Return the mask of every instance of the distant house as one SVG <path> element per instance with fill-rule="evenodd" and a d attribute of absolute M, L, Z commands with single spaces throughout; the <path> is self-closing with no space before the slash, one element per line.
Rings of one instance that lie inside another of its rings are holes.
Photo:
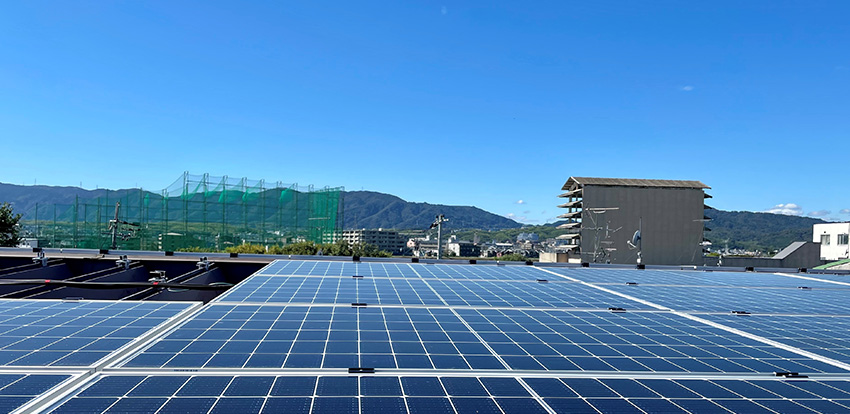
<path fill-rule="evenodd" d="M 829 223 L 815 224 L 813 227 L 813 236 L 812 241 L 820 244 L 820 255 L 822 260 L 832 261 L 846 259 L 850 258 L 850 227 L 850 222 L 843 222 L 839 223 Z"/>

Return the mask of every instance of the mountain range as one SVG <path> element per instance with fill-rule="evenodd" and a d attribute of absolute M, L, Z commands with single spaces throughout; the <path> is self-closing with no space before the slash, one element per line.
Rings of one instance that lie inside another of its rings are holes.
<path fill-rule="evenodd" d="M 474 206 L 456 206 L 409 202 L 393 195 L 370 191 L 351 191 L 342 193 L 344 228 L 380 228 L 406 230 L 427 229 L 437 214 L 443 214 L 451 220 L 445 225 L 447 229 L 479 229 L 491 234 L 484 236 L 498 239 L 511 237 L 522 228 L 525 232 L 538 230 L 543 238 L 554 232 L 553 225 L 527 227 L 523 224 Z M 706 215 L 713 220 L 706 225 L 712 230 L 705 235 L 716 246 L 752 250 L 770 251 L 781 249 L 794 241 L 811 240 L 812 225 L 826 221 L 814 218 L 742 211 L 707 210 Z M 30 214 L 36 204 L 43 206 L 51 204 L 72 204 L 77 197 L 82 200 L 104 197 L 107 193 L 106 189 L 88 190 L 78 187 L 28 186 L 0 183 L 0 202 L 11 202 L 15 211 Z M 109 198 L 116 199 L 139 189 L 108 190 Z M 160 197 L 160 194 L 150 193 L 151 197 Z"/>

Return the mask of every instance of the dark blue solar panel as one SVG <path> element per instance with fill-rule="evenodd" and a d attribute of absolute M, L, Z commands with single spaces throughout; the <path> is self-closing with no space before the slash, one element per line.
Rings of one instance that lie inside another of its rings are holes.
<path fill-rule="evenodd" d="M 675 285 L 708 286 L 753 287 L 783 287 L 796 288 L 800 286 L 805 286 L 823 288 L 839 288 L 850 289 L 850 285 L 842 285 L 818 280 L 807 275 L 803 278 L 767 273 L 716 271 L 670 270 L 661 270 L 607 269 L 546 267 L 547 270 L 575 279 L 596 284 L 616 284 L 621 285 L 632 282 L 642 285 Z"/>
<path fill-rule="evenodd" d="M 308 261 L 293 260 L 289 261 L 277 261 L 258 271 L 257 275 L 343 277 L 362 276 L 366 278 L 411 278 L 459 280 L 467 279 L 478 280 L 535 280 L 540 278 L 542 274 L 538 269 L 520 265 L 496 265 L 492 263 L 484 263 L 477 265 L 453 264 L 423 264 L 335 261 Z"/>
<path fill-rule="evenodd" d="M 70 302 L 47 300 L 0 300 L 0 365 L 13 366 L 90 366 L 121 347 L 189 307 L 190 303 L 139 302 L 94 302 L 90 301 Z"/>
<path fill-rule="evenodd" d="M 763 288 L 672 286 L 642 286 L 608 285 L 606 288 L 679 311 L 720 312 L 743 311 L 754 313 L 815 314 L 839 314 L 850 315 L 850 304 L 845 299 L 850 291 L 846 289 L 828 289 L 818 288 L 807 290 L 792 288 Z"/>
<path fill-rule="evenodd" d="M 503 365 L 451 310 L 438 308 L 375 308 L 230 305 L 217 304 L 209 307 L 126 363 L 126 367 L 282 368 L 347 368 L 351 367 L 449 369 L 505 369 Z"/>

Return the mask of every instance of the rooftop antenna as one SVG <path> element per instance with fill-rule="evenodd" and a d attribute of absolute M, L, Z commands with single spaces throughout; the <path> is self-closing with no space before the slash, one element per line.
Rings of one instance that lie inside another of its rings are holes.
<path fill-rule="evenodd" d="M 586 208 L 585 211 L 589 212 L 588 217 L 593 225 L 593 227 L 586 227 L 582 226 L 581 230 L 594 230 L 596 233 L 594 244 L 593 258 L 593 262 L 597 263 L 599 259 L 607 256 L 609 252 L 615 250 L 615 248 L 602 248 L 600 252 L 600 244 L 604 244 L 608 245 L 614 243 L 607 239 L 611 236 L 610 235 L 620 230 L 622 227 L 612 230 L 609 227 L 610 221 L 606 222 L 605 227 L 598 225 L 598 219 L 597 215 L 607 213 L 605 212 L 619 210 L 619 207 L 612 207 L 608 208 Z M 605 231 L 605 241 L 600 241 L 600 235 L 603 228 Z M 610 263 L 610 258 L 605 260 Z"/>
<path fill-rule="evenodd" d="M 435 221 L 430 225 L 429 229 L 432 229 L 436 227 L 438 232 L 437 236 L 438 242 L 438 247 L 437 256 L 438 260 L 442 259 L 442 223 L 449 221 L 449 220 L 445 218 L 443 214 L 436 215 Z"/>

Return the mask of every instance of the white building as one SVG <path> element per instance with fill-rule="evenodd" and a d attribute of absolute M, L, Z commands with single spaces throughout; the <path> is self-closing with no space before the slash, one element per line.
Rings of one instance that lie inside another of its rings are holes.
<path fill-rule="evenodd" d="M 360 229 L 358 230 L 346 230 L 342 232 L 341 237 L 351 245 L 360 244 L 371 244 L 376 246 L 381 250 L 392 252 L 396 252 L 404 248 L 406 243 L 405 238 L 395 231 L 380 229 L 374 230 Z"/>
<path fill-rule="evenodd" d="M 846 259 L 850 258 L 850 222 L 844 222 L 842 223 L 829 223 L 815 224 L 813 227 L 813 242 L 820 243 L 820 255 L 822 260 L 828 260 L 832 261 Z"/>

